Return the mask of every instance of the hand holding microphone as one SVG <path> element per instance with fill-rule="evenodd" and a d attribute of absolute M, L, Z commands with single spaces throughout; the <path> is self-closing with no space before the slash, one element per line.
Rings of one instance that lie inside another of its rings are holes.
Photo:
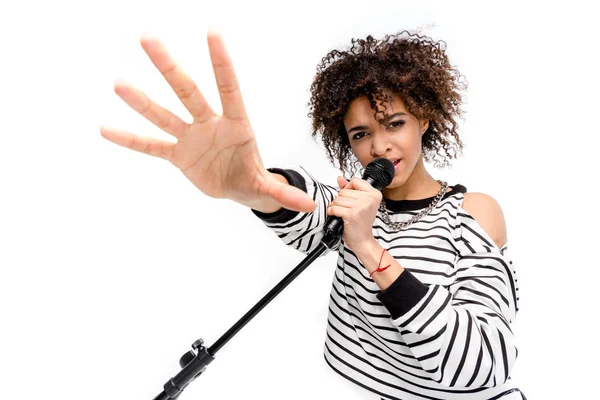
<path fill-rule="evenodd" d="M 392 162 L 384 158 L 379 158 L 368 164 L 363 175 L 363 179 L 355 178 L 348 182 L 342 177 L 337 178 L 340 189 L 338 196 L 332 201 L 327 210 L 328 220 L 325 225 L 324 230 L 333 234 L 338 230 L 343 231 L 343 239 L 347 247 L 354 251 L 357 247 L 373 238 L 372 225 L 382 198 L 381 191 L 391 183 L 395 173 L 395 169 Z"/>

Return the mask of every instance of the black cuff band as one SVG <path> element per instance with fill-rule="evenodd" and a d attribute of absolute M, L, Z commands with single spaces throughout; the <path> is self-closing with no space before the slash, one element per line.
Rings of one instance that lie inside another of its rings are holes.
<path fill-rule="evenodd" d="M 388 288 L 376 295 L 376 296 L 389 311 L 393 319 L 395 319 L 403 315 L 416 305 L 428 292 L 428 286 L 419 281 L 410 271 L 405 269 L 400 275 Z"/>

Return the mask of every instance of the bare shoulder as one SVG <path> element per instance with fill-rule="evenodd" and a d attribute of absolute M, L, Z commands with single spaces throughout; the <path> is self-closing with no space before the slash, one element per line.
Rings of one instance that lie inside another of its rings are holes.
<path fill-rule="evenodd" d="M 474 192 L 470 193 L 468 192 L 464 194 L 463 209 L 469 213 L 475 220 L 494 241 L 499 248 L 506 244 L 507 240 L 506 224 L 503 212 L 498 202 L 493 197 L 483 193 Z"/>

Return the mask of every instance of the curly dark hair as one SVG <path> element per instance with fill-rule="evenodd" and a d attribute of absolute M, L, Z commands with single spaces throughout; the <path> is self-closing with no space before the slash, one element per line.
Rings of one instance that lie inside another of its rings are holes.
<path fill-rule="evenodd" d="M 442 41 L 434 42 L 431 38 L 404 30 L 394 35 L 387 35 L 381 40 L 376 40 L 370 35 L 363 39 L 352 39 L 350 48 L 345 51 L 333 50 L 328 53 L 317 67 L 317 73 L 310 89 L 311 93 L 308 116 L 313 120 L 312 138 L 321 136 L 330 161 L 344 173 L 355 174 L 355 168 L 361 168 L 352 152 L 343 121 L 353 99 L 366 95 L 378 121 L 385 117 L 386 105 L 393 101 L 393 95 L 399 95 L 405 103 L 409 112 L 419 119 L 429 120 L 429 126 L 422 139 L 422 148 L 425 161 L 434 163 L 437 168 L 450 165 L 449 161 L 461 153 L 463 145 L 458 135 L 458 126 L 454 117 L 463 116 L 461 90 L 466 90 L 467 84 L 462 75 L 451 66 L 445 53 L 446 43 Z"/>

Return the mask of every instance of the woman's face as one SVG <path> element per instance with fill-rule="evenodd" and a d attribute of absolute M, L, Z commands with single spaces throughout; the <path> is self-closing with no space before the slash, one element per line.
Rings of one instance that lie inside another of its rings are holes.
<path fill-rule="evenodd" d="M 376 158 L 387 158 L 395 163 L 396 172 L 391 184 L 386 189 L 390 189 L 401 186 L 408 180 L 421 157 L 422 136 L 428 126 L 428 121 L 420 121 L 408 112 L 403 100 L 398 96 L 394 96 L 394 103 L 387 104 L 386 117 L 380 123 L 375 119 L 374 112 L 370 105 L 367 96 L 354 99 L 350 104 L 349 109 L 344 119 L 344 123 L 350 144 L 353 151 L 363 168 Z"/>

